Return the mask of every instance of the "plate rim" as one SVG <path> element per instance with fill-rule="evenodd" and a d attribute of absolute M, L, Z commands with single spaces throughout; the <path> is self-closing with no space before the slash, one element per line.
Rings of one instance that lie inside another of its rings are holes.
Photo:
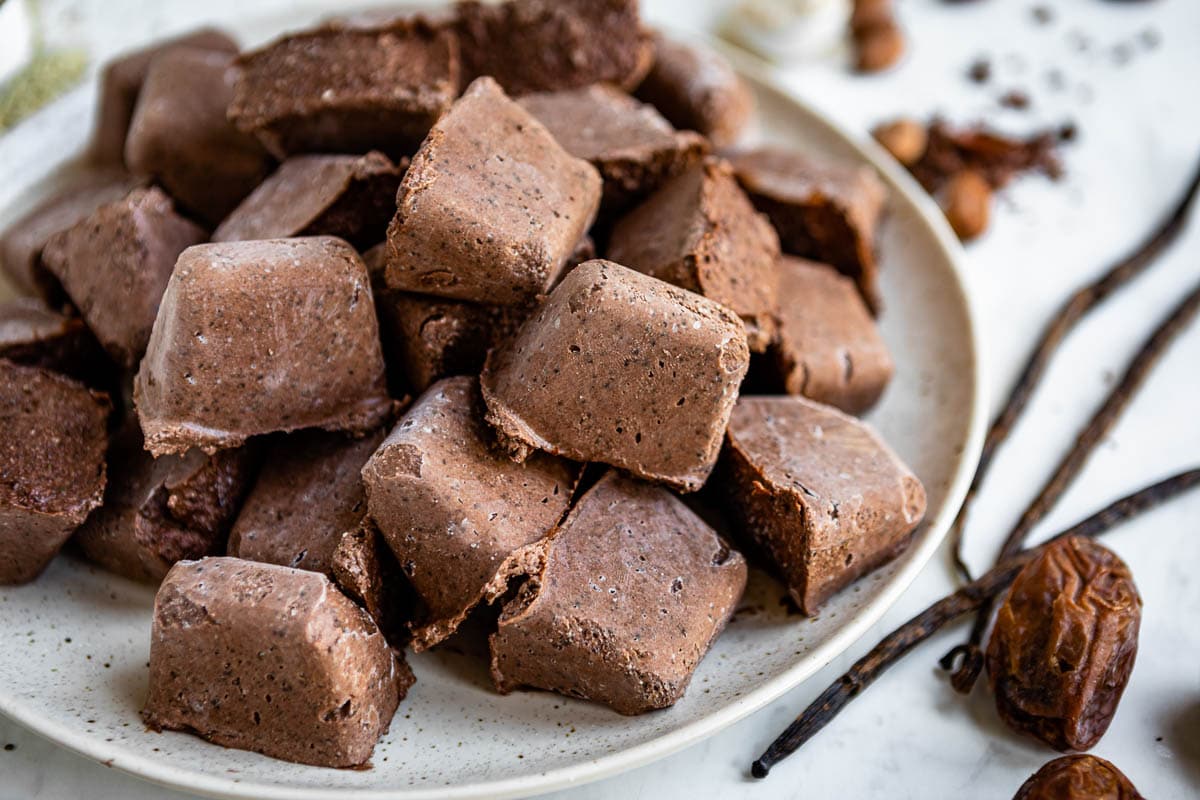
<path fill-rule="evenodd" d="M 926 522 L 927 530 L 905 567 L 896 573 L 877 599 L 865 607 L 832 637 L 807 654 L 797 664 L 709 714 L 649 740 L 600 757 L 533 775 L 447 787 L 376 789 L 280 786 L 200 773 L 141 755 L 132 755 L 120 745 L 99 740 L 55 722 L 37 717 L 35 708 L 25 708 L 0 696 L 0 713 L 34 733 L 86 758 L 163 787 L 231 800 L 341 800 L 349 795 L 359 800 L 466 800 L 528 797 L 579 786 L 635 769 L 683 750 L 762 709 L 801 684 L 852 646 L 891 609 L 939 549 L 963 500 L 979 460 L 988 420 L 988 372 L 977 304 L 969 290 L 964 250 L 936 204 L 886 151 L 872 140 L 856 137 L 782 83 L 765 63 L 747 52 L 707 35 L 668 27 L 664 29 L 673 36 L 698 41 L 725 54 L 743 78 L 805 116 L 809 124 L 842 143 L 881 175 L 888 187 L 912 205 L 933 236 L 935 246 L 950 267 L 954 290 L 962 304 L 973 371 L 971 408 L 964 445 L 939 512 Z M 75 92 L 94 90 L 94 81 L 88 81 Z"/>

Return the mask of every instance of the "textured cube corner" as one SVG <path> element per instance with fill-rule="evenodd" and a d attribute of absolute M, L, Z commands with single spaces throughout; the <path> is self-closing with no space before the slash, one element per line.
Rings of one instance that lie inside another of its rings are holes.
<path fill-rule="evenodd" d="M 583 88 L 526 95 L 517 102 L 545 126 L 567 152 L 592 163 L 604 179 L 603 209 L 606 216 L 619 211 L 658 188 L 665 180 L 699 162 L 709 150 L 708 141 L 693 131 L 677 131 L 651 106 L 641 103 L 611 85 L 593 84 Z"/>
<path fill-rule="evenodd" d="M 38 576 L 91 511 L 102 504 L 106 482 L 105 449 L 107 444 L 106 425 L 110 408 L 106 397 L 95 394 L 82 385 L 47 370 L 0 360 L 0 585 L 26 583 Z"/>
<path fill-rule="evenodd" d="M 228 558 L 211 558 L 177 563 L 165 579 L 156 596 L 150 658 L 150 691 L 142 717 L 153 727 L 192 732 L 218 744 L 315 766 L 350 767 L 366 763 L 406 691 L 405 671 L 368 615 L 318 573 Z"/>
<path fill-rule="evenodd" d="M 404 170 L 381 153 L 373 151 L 363 156 L 321 155 L 296 156 L 287 160 L 246 198 L 214 231 L 212 240 L 216 242 L 282 238 L 317 235 L 337 236 L 360 248 L 369 247 L 382 241 L 395 208 L 395 196 Z"/>
<path fill-rule="evenodd" d="M 276 157 L 305 152 L 360 153 L 379 148 L 393 157 L 412 151 L 453 101 L 458 92 L 461 70 L 457 37 L 451 31 L 414 18 L 398 18 L 381 25 L 334 24 L 282 38 L 237 60 L 239 71 L 228 114 L 240 130 L 255 134 Z"/>
<path fill-rule="evenodd" d="M 340 239 L 315 237 L 200 245 L 183 252 L 165 293 L 146 354 L 135 380 L 134 398 L 148 449 L 157 456 L 199 447 L 209 451 L 238 446 L 250 436 L 313 427 L 362 433 L 379 426 L 393 408 L 385 388 L 385 370 L 367 270 L 358 254 Z"/>
<path fill-rule="evenodd" d="M 830 264 L 853 279 L 873 312 L 878 313 L 882 305 L 878 284 L 875 248 L 876 231 L 886 201 L 886 189 L 872 168 L 839 163 L 818 163 L 797 152 L 771 147 L 766 147 L 731 155 L 738 178 L 758 208 L 767 215 L 778 232 L 784 252 Z"/>
<path fill-rule="evenodd" d="M 780 245 L 776 233 L 764 216 L 756 211 L 738 185 L 727 162 L 708 160 L 671 179 L 649 198 L 618 222 L 610 238 L 607 256 L 611 260 L 702 295 L 730 308 L 745 321 L 749 345 L 756 353 L 765 351 L 777 333 Z"/>
<path fill-rule="evenodd" d="M 894 371 L 892 359 L 873 318 L 853 282 L 829 266 L 785 255 L 780 262 L 780 336 L 772 349 L 779 380 L 789 394 L 801 395 L 853 414 L 863 413 L 876 403 L 890 381 Z"/>
<path fill-rule="evenodd" d="M 449 636 L 481 600 L 491 601 L 505 592 L 510 574 L 518 569 L 524 557 L 523 549 L 546 536 L 567 511 L 577 474 L 577 466 L 542 453 L 519 465 L 493 449 L 493 437 L 483 420 L 483 407 L 476 378 L 448 378 L 431 386 L 408 411 L 363 469 L 369 513 L 385 538 L 426 609 L 426 617 L 414 632 L 414 647 L 422 650 Z"/>
<path fill-rule="evenodd" d="M 579 502 L 554 536 L 544 544 L 541 563 L 503 613 L 491 643 L 493 680 L 502 692 L 526 685 L 607 704 L 622 714 L 636 714 L 673 705 L 684 693 L 697 666 L 732 614 L 745 588 L 747 569 L 744 559 L 669 491 L 609 471 Z"/>
<path fill-rule="evenodd" d="M 134 369 L 145 352 L 163 293 L 180 254 L 188 247 L 206 241 L 208 233 L 176 212 L 170 198 L 158 188 L 136 189 L 124 198 L 104 205 L 75 225 L 51 237 L 42 254 L 44 265 L 57 279 L 103 347 L 117 364 L 126 369 Z"/>
<path fill-rule="evenodd" d="M 388 232 L 386 283 L 392 288 L 444 297 L 494 304 L 522 304 L 549 290 L 594 219 L 601 193 L 601 180 L 592 165 L 565 152 L 543 126 L 517 104 L 507 98 L 492 79 L 478 78 L 430 133 L 410 165 L 397 196 L 397 212 Z"/>
<path fill-rule="evenodd" d="M 718 487 L 725 497 L 732 523 L 763 552 L 803 613 L 811 616 L 834 593 L 894 558 L 906 548 L 925 511 L 926 497 L 921 483 L 880 438 L 865 424 L 834 409 L 797 397 L 743 397 L 731 417 Z"/>
<path fill-rule="evenodd" d="M 237 130 L 226 117 L 226 109 L 233 96 L 232 56 L 220 51 L 182 47 L 169 50 L 152 61 L 136 105 L 125 146 L 125 161 L 133 172 L 153 176 L 182 208 L 198 217 L 209 226 L 217 224 L 262 181 L 270 169 L 271 159 L 256 139 Z"/>
<path fill-rule="evenodd" d="M 481 380 L 490 420 L 516 458 L 536 448 L 581 461 L 600 461 L 689 492 L 701 487 L 716 462 L 725 428 L 750 359 L 743 324 L 732 312 L 711 300 L 610 262 L 594 259 L 572 270 L 514 338 L 491 352 Z"/>

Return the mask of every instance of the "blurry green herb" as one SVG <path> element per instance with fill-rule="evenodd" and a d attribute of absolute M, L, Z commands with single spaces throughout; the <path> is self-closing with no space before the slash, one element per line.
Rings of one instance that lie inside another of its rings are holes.
<path fill-rule="evenodd" d="M 87 66 L 87 55 L 81 50 L 52 50 L 46 46 L 40 4 L 40 0 L 26 0 L 28 10 L 32 18 L 34 53 L 29 63 L 0 86 L 0 133 L 4 132 L 69 90 L 82 80 Z M 1 5 L 7 0 L 0 0 Z"/>
<path fill-rule="evenodd" d="M 86 55 L 80 51 L 47 51 L 39 48 L 29 63 L 0 88 L 0 132 L 7 130 L 77 84 L 83 77 L 87 63 Z"/>

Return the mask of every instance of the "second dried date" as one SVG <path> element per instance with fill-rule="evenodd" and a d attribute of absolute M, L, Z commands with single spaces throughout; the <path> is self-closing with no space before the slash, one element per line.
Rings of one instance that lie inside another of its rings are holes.
<path fill-rule="evenodd" d="M 1089 755 L 1074 755 L 1059 758 L 1047 763 L 1025 782 L 1012 800 L 1145 800 L 1130 780 L 1109 761 Z"/>
<path fill-rule="evenodd" d="M 987 669 L 999 716 L 1014 730 L 1035 736 L 1059 751 L 1088 750 L 1107 730 L 1129 678 L 1136 654 L 1142 603 L 1126 563 L 1108 549 L 1084 537 L 1071 537 L 1051 544 L 1019 573 L 1000 608 L 987 650 Z"/>

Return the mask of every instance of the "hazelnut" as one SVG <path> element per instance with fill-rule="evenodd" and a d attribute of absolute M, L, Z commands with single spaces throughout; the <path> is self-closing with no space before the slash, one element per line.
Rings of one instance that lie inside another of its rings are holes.
<path fill-rule="evenodd" d="M 910 166 L 917 163 L 925 153 L 928 142 L 928 133 L 925 127 L 914 120 L 905 118 L 877 126 L 873 132 L 874 138 L 903 165 Z"/>
<path fill-rule="evenodd" d="M 850 30 L 856 34 L 871 28 L 884 27 L 894 25 L 894 16 L 892 0 L 855 0 L 850 23 Z"/>
<path fill-rule="evenodd" d="M 855 33 L 857 52 L 856 69 L 861 72 L 878 72 L 893 66 L 903 54 L 905 45 L 903 33 L 897 25 L 892 23 L 885 25 L 866 28 Z"/>
<path fill-rule="evenodd" d="M 989 221 L 992 190 L 988 183 L 978 171 L 968 169 L 956 173 L 944 187 L 940 197 L 940 203 L 946 217 L 954 231 L 962 241 L 968 241 L 977 237 L 987 228 Z"/>

